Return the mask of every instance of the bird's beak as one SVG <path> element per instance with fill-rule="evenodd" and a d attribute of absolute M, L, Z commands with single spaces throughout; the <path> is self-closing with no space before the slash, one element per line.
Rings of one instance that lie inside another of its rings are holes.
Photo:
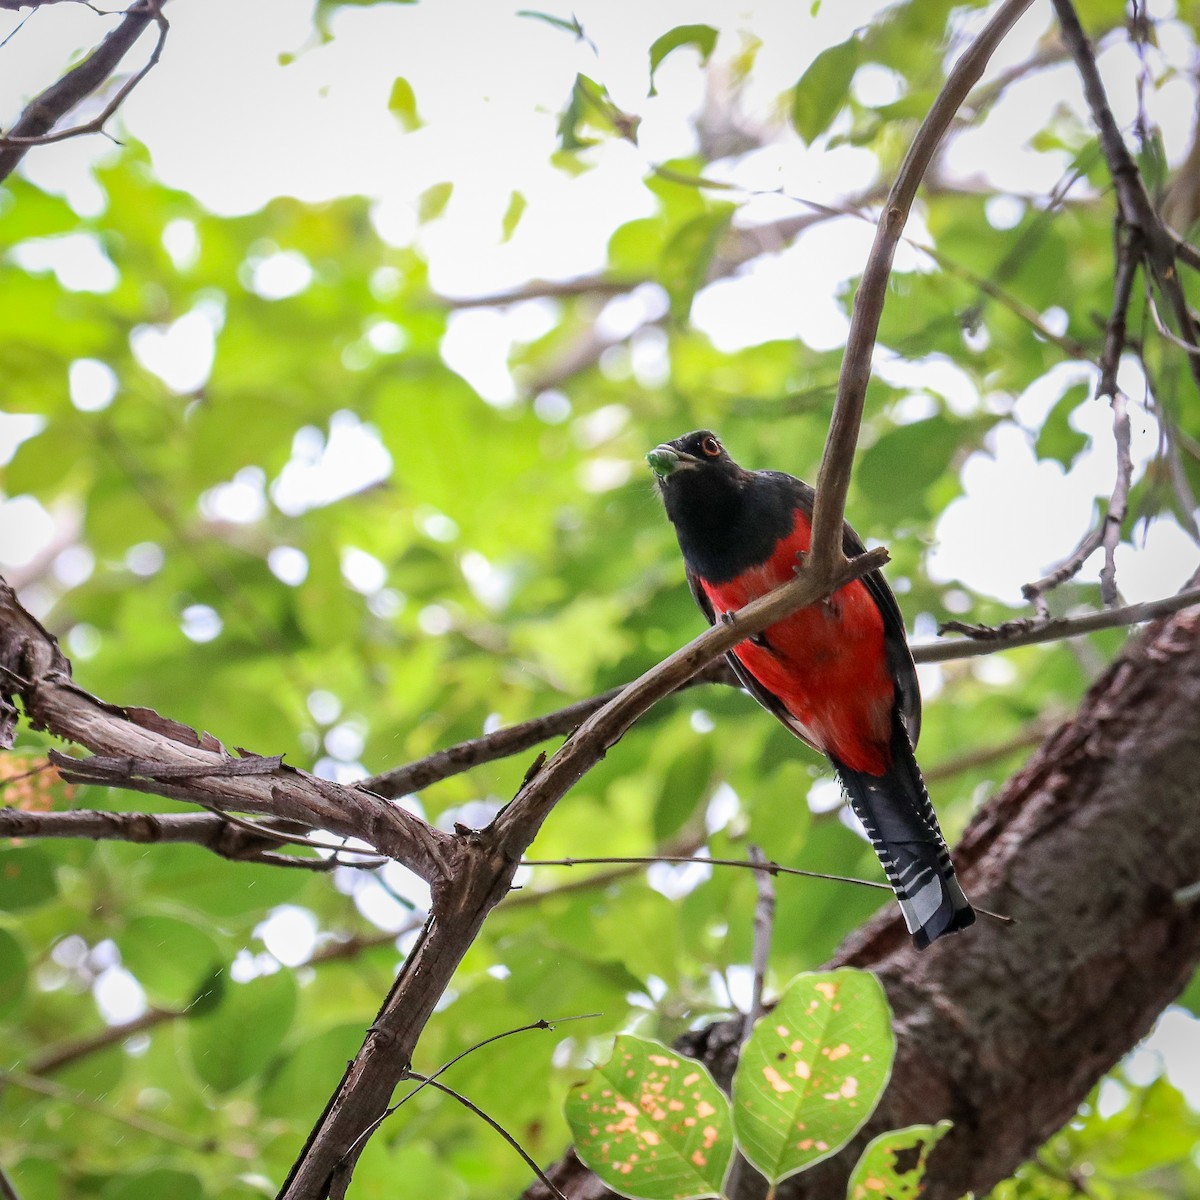
<path fill-rule="evenodd" d="M 679 469 L 695 465 L 696 461 L 692 456 L 678 451 L 668 444 L 661 444 L 645 455 L 646 459 L 653 471 L 660 480 L 664 480 Z"/>

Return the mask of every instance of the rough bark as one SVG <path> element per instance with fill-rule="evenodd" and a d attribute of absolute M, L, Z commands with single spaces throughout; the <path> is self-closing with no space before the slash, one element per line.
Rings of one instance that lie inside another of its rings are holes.
<path fill-rule="evenodd" d="M 974 818 L 954 856 L 965 888 L 981 904 L 1018 918 L 1012 927 L 985 921 L 921 954 L 912 949 L 892 906 L 846 942 L 833 962 L 873 969 L 883 982 L 895 1011 L 898 1050 L 893 1077 L 875 1117 L 847 1151 L 779 1187 L 779 1200 L 844 1197 L 847 1174 L 866 1140 L 883 1129 L 950 1117 L 956 1125 L 931 1157 L 925 1195 L 933 1200 L 989 1191 L 1069 1120 L 1094 1083 L 1148 1031 L 1158 1013 L 1185 987 L 1200 957 L 1200 902 L 1178 904 L 1173 893 L 1200 878 L 1200 614 L 1193 609 L 1156 624 L 1135 638 L 1086 696 L 1077 714 L 1051 734 L 1029 762 Z M 736 1055 L 738 1022 L 723 1022 L 690 1036 L 684 1049 L 704 1059 L 727 1083 Z M 548 1173 L 570 1200 L 601 1200 L 612 1195 L 569 1154 Z M 738 1199 L 761 1195 L 747 1179 Z M 541 1185 L 526 1191 L 527 1200 L 545 1200 Z"/>

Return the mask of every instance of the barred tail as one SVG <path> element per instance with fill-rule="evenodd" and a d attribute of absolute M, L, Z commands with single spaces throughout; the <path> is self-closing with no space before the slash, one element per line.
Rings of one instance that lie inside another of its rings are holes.
<path fill-rule="evenodd" d="M 975 913 L 959 885 L 906 731 L 897 717 L 892 738 L 892 765 L 882 777 L 851 770 L 830 756 L 853 809 L 864 826 L 898 900 L 907 927 L 917 949 L 924 949 L 940 936 L 966 928 L 975 921 Z"/>

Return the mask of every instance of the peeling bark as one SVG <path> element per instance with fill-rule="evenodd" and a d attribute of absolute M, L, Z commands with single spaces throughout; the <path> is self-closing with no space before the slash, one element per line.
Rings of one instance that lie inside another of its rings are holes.
<path fill-rule="evenodd" d="M 920 954 L 912 949 L 892 906 L 844 943 L 831 965 L 867 967 L 880 976 L 894 1008 L 898 1049 L 892 1080 L 874 1117 L 848 1150 L 778 1188 L 779 1200 L 842 1200 L 850 1170 L 869 1137 L 885 1129 L 950 1117 L 956 1124 L 930 1158 L 925 1195 L 933 1200 L 989 1191 L 1070 1119 L 1095 1082 L 1147 1033 L 1159 1012 L 1186 986 L 1200 958 L 1200 901 L 1177 904 L 1174 892 L 1200 879 L 1200 614 L 1193 610 L 1159 622 L 1134 639 L 1089 691 L 1074 718 L 1054 730 L 1026 766 L 974 818 L 954 856 L 964 887 L 981 905 L 1013 915 L 1019 923 L 1006 927 L 986 920 Z M 726 1086 L 735 1062 L 739 1022 L 722 1022 L 688 1036 L 679 1047 L 704 1059 Z M 571 1200 L 607 1200 L 609 1192 L 570 1154 L 547 1173 Z M 762 1196 L 756 1180 L 745 1178 L 737 1200 Z M 545 1200 L 540 1184 L 524 1193 L 527 1200 Z"/>

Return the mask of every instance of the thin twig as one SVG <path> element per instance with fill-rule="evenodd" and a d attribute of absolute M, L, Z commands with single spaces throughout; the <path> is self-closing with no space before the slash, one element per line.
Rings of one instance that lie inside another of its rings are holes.
<path fill-rule="evenodd" d="M 1124 394 L 1118 391 L 1111 398 L 1116 453 L 1116 476 L 1103 526 L 1104 563 L 1100 572 L 1101 597 L 1104 604 L 1111 609 L 1118 606 L 1120 598 L 1116 582 L 1115 552 L 1120 538 L 1121 528 L 1125 518 L 1133 468 L 1131 453 L 1131 434 L 1127 400 Z"/>
<path fill-rule="evenodd" d="M 572 867 L 583 865 L 623 864 L 632 865 L 652 865 L 658 863 L 689 865 L 722 866 L 747 869 L 769 875 L 785 875 L 824 880 L 886 891 L 891 891 L 889 884 L 859 878 L 784 866 L 772 860 L 747 860 L 718 858 L 695 855 L 653 855 L 649 856 L 622 856 L 576 857 L 557 859 L 522 859 L 521 865 L 525 867 L 547 867 L 551 866 Z"/>
<path fill-rule="evenodd" d="M 111 1046 L 118 1045 L 131 1037 L 147 1033 L 158 1026 L 188 1016 L 188 1009 L 150 1008 L 140 1016 L 124 1022 L 108 1026 L 94 1035 L 75 1039 L 51 1047 L 27 1064 L 27 1074 L 35 1076 L 44 1076 Z"/>
<path fill-rule="evenodd" d="M 536 1175 L 540 1182 L 555 1196 L 562 1200 L 568 1199 L 545 1174 L 541 1168 L 512 1135 L 498 1122 L 469 1099 L 452 1088 L 431 1077 L 426 1077 L 410 1071 L 407 1075 L 450 1096 L 489 1125 L 504 1138 Z"/>
<path fill-rule="evenodd" d="M 7 177 L 31 147 L 103 130 L 103 126 L 133 89 L 159 61 L 169 27 L 161 11 L 162 0 L 136 0 L 126 12 L 120 25 L 106 36 L 94 53 L 31 101 L 7 136 L 0 137 L 0 181 Z M 158 39 L 148 61 L 121 86 L 95 119 L 56 133 L 51 132 L 57 121 L 83 99 L 102 85 L 152 20 L 159 25 Z"/>
<path fill-rule="evenodd" d="M 142 1116 L 123 1113 L 103 1105 L 83 1094 L 52 1081 L 23 1072 L 0 1069 L 0 1086 L 9 1085 L 85 1110 L 167 1142 L 204 1154 L 211 1154 L 216 1147 L 212 1140 L 193 1137 L 154 1119 Z"/>
<path fill-rule="evenodd" d="M 1140 235 L 1145 260 L 1159 288 L 1170 303 L 1178 328 L 1178 338 L 1187 352 L 1187 360 L 1194 383 L 1200 389 L 1200 356 L 1193 351 L 1200 343 L 1176 266 L 1178 239 L 1165 226 L 1147 190 L 1111 109 L 1097 66 L 1093 50 L 1082 28 L 1071 0 L 1052 0 L 1064 40 L 1070 50 L 1081 78 L 1085 95 L 1113 181 L 1123 221 Z"/>
<path fill-rule="evenodd" d="M 559 1024 L 586 1019 L 593 1019 L 603 1014 L 591 1013 L 549 1020 L 543 1019 L 493 1035 L 478 1042 L 464 1050 L 441 1066 L 430 1077 L 411 1076 L 420 1080 L 417 1087 L 412 1089 L 382 1113 L 370 1127 L 364 1130 L 357 1141 L 347 1151 L 348 1156 L 364 1141 L 389 1117 L 426 1087 L 430 1085 L 449 1069 L 471 1054 L 489 1045 L 520 1033 L 536 1030 L 552 1030 Z"/>
<path fill-rule="evenodd" d="M 21 1200 L 14 1186 L 6 1173 L 2 1167 L 0 1167 L 0 1200 Z"/>
<path fill-rule="evenodd" d="M 1078 573 L 1086 561 L 1103 544 L 1103 525 L 1088 531 L 1070 554 L 1043 577 L 1022 586 L 1022 595 L 1034 605 L 1039 619 L 1047 621 L 1051 619 L 1050 609 L 1045 599 L 1045 594 L 1066 582 Z"/>
<path fill-rule="evenodd" d="M 871 361 L 894 254 L 919 185 L 950 122 L 979 79 L 991 55 L 1033 0 L 1005 0 L 978 36 L 956 62 L 915 137 L 889 194 L 855 300 L 836 400 L 817 483 L 810 554 L 819 563 L 834 563 L 841 555 L 843 514 L 871 369 Z"/>
<path fill-rule="evenodd" d="M 623 688 L 617 687 L 549 713 L 454 745 L 411 763 L 390 770 L 363 781 L 359 786 L 374 794 L 392 798 L 418 791 L 472 768 L 526 751 L 551 738 L 571 733 L 585 720 L 618 696 Z M 717 659 L 679 687 L 679 691 L 708 682 L 734 682 L 733 674 L 723 659 Z"/>
<path fill-rule="evenodd" d="M 964 634 L 970 641 L 953 640 L 918 644 L 912 647 L 914 661 L 922 663 L 939 662 L 991 653 L 998 650 L 1075 637 L 1105 629 L 1127 626 L 1158 618 L 1200 603 L 1200 588 L 1190 588 L 1171 597 L 1074 617 L 1043 620 L 1018 620 L 994 627 L 952 621 L 939 626 L 939 633 L 956 632 Z"/>
<path fill-rule="evenodd" d="M 229 860 L 323 871 L 342 865 L 358 869 L 375 869 L 389 860 L 371 849 L 359 849 L 305 838 L 210 809 L 210 814 L 157 814 L 137 812 L 127 813 L 84 809 L 61 812 L 35 812 L 12 808 L 0 808 L 0 838 L 80 838 L 97 841 L 123 841 L 138 844 L 191 843 Z M 272 847 L 284 843 L 334 851 L 332 858 L 302 858 L 269 853 Z M 340 854 L 364 856 L 347 862 Z M 240 838 L 234 830 L 249 834 Z"/>
<path fill-rule="evenodd" d="M 633 864 L 652 865 L 660 862 L 732 867 L 752 870 L 772 876 L 783 875 L 818 879 L 849 884 L 891 892 L 891 886 L 886 883 L 784 866 L 772 860 L 763 861 L 726 859 L 703 856 L 680 856 L 659 855 L 655 856 L 624 856 L 569 858 L 553 860 L 522 860 L 522 866 L 571 866 L 593 864 Z M 1014 918 L 977 907 L 975 911 L 1006 924 L 1014 923 Z"/>
<path fill-rule="evenodd" d="M 1172 331 L 1163 320 L 1160 313 L 1149 281 L 1146 283 L 1145 296 L 1147 308 L 1157 332 L 1168 341 L 1185 352 L 1188 356 L 1200 356 L 1200 346 L 1193 342 L 1189 342 Z"/>
<path fill-rule="evenodd" d="M 763 1011 L 763 998 L 776 905 L 775 894 L 771 873 L 760 869 L 755 875 L 757 896 L 753 920 L 752 975 L 752 989 L 750 1003 L 745 1016 L 742 1037 L 743 1042 L 748 1038 Z M 763 866 L 768 862 L 762 850 L 758 845 L 750 845 L 747 850 L 750 862 Z"/>
<path fill-rule="evenodd" d="M 1116 456 L 1115 480 L 1104 517 L 1097 527 L 1086 534 L 1071 554 L 1043 577 L 1022 587 L 1022 595 L 1033 603 L 1040 619 L 1049 619 L 1050 613 L 1044 595 L 1076 575 L 1086 561 L 1097 549 L 1104 548 L 1105 564 L 1101 571 L 1101 596 L 1107 607 L 1116 607 L 1119 597 L 1116 588 L 1114 555 L 1126 513 L 1133 468 L 1130 452 L 1130 431 L 1126 398 L 1119 391 L 1117 376 L 1127 334 L 1127 317 L 1135 277 L 1142 255 L 1141 233 L 1126 224 L 1118 211 L 1115 231 L 1116 261 L 1112 306 L 1105 328 L 1105 342 L 1097 365 L 1100 373 L 1096 392 L 1097 398 L 1106 397 L 1112 407 Z"/>

